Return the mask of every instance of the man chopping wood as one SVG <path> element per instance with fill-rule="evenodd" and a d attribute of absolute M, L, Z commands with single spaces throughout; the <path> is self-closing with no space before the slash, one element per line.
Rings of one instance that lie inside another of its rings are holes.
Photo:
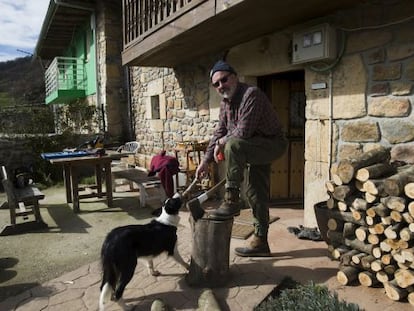
<path fill-rule="evenodd" d="M 220 105 L 219 122 L 211 139 L 203 159 L 196 171 L 196 177 L 200 178 L 208 171 L 209 163 L 213 161 L 219 162 L 223 153 L 226 166 L 226 179 L 224 200 L 220 206 L 209 214 L 210 219 L 240 215 L 240 186 L 243 179 L 245 167 L 248 171 L 246 185 L 246 200 L 253 212 L 254 222 L 254 235 L 248 246 L 235 249 L 235 253 L 240 256 L 265 256 L 270 254 L 267 238 L 269 223 L 269 212 L 268 208 L 271 162 L 281 156 L 286 151 L 287 141 L 276 113 L 269 99 L 258 87 L 239 82 L 237 74 L 233 67 L 224 61 L 220 60 L 213 67 L 210 72 L 211 84 L 222 98 Z"/>

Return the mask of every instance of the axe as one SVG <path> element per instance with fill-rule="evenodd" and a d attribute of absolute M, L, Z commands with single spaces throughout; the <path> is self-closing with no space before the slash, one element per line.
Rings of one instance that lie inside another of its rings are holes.
<path fill-rule="evenodd" d="M 202 194 L 191 200 L 187 203 L 187 207 L 190 211 L 195 221 L 196 221 L 204 216 L 205 211 L 201 206 L 201 204 L 208 200 L 225 182 L 225 178 L 208 190 Z"/>

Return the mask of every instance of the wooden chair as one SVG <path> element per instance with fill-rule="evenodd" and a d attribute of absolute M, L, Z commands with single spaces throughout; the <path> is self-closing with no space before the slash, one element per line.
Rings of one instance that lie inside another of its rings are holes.
<path fill-rule="evenodd" d="M 39 200 L 44 199 L 44 194 L 37 188 L 35 186 L 29 185 L 23 188 L 16 188 L 8 176 L 8 174 L 5 166 L 1 166 L 2 183 L 7 197 L 7 202 L 10 213 L 10 224 L 5 226 L 1 232 L 0 235 L 5 235 L 23 232 L 28 230 L 39 229 L 48 227 L 41 217 L 39 205 Z M 34 215 L 34 221 L 28 221 L 30 215 Z M 23 223 L 17 223 L 18 217 L 23 219 Z"/>

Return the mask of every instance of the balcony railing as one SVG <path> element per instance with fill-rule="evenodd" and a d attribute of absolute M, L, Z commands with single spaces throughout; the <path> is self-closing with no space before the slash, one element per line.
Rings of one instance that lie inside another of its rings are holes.
<path fill-rule="evenodd" d="M 123 6 L 124 18 L 123 22 L 124 44 L 124 48 L 126 48 L 130 45 L 145 38 L 145 37 L 179 17 L 206 0 L 123 0 Z"/>
<path fill-rule="evenodd" d="M 87 83 L 84 61 L 81 59 L 69 57 L 56 57 L 52 62 L 46 71 L 45 74 L 46 98 L 51 95 L 60 91 L 85 91 Z"/>

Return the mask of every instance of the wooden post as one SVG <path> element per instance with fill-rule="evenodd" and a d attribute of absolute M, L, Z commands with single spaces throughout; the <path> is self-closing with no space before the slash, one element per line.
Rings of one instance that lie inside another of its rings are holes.
<path fill-rule="evenodd" d="M 221 220 L 204 218 L 200 219 L 193 224 L 193 240 L 191 261 L 189 271 L 186 277 L 186 281 L 190 286 L 201 287 L 220 287 L 227 283 L 229 276 L 229 251 L 233 221 L 233 217 Z"/>

